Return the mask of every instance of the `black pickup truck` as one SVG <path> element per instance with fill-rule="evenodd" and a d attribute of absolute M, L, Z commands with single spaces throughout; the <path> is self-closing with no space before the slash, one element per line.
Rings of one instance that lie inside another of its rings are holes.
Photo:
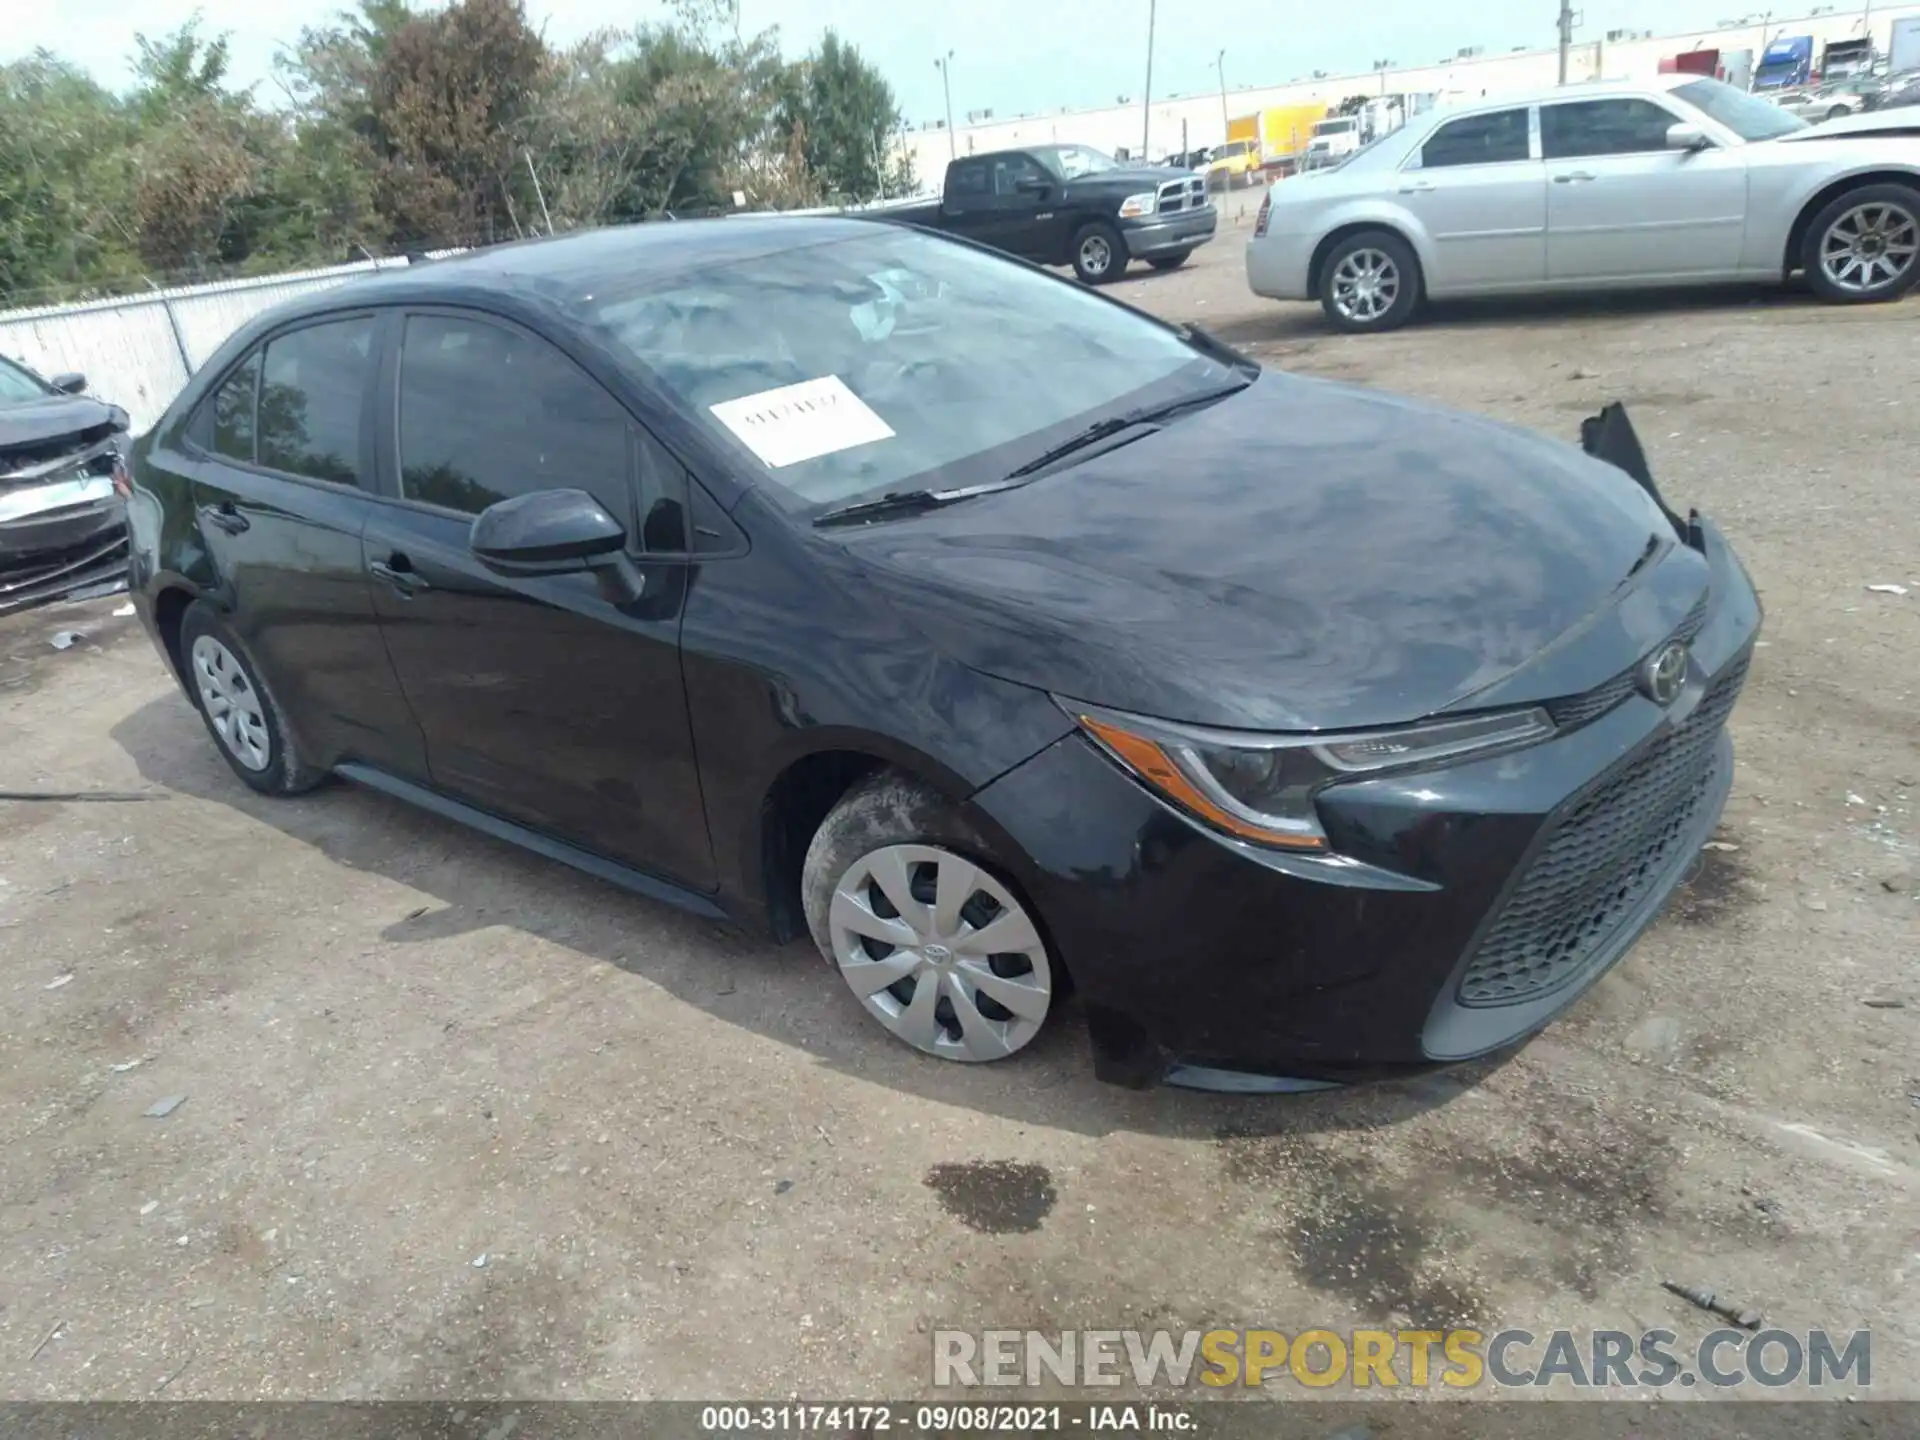
<path fill-rule="evenodd" d="M 1200 245 L 1214 238 L 1218 218 L 1202 177 L 1191 171 L 1157 167 L 1129 167 L 1090 147 L 1062 144 L 976 155 L 954 160 L 948 167 L 943 195 L 937 203 L 887 208 L 884 219 L 950 232 L 1042 264 L 1072 265 L 1082 282 L 1098 284 L 1118 279 L 1133 259 L 1145 260 L 1156 269 L 1176 268 Z"/>

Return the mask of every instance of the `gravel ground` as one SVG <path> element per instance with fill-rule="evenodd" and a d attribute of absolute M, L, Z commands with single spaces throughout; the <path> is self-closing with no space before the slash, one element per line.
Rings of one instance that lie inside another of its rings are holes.
<path fill-rule="evenodd" d="M 928 1389 L 932 1328 L 1409 1325 L 1671 1328 L 1687 1343 L 1718 1323 L 1659 1288 L 1666 1276 L 1719 1290 L 1787 1329 L 1873 1327 L 1875 1395 L 1920 1395 L 1920 1196 L 1920 514 L 1914 483 L 1915 303 L 1842 312 L 1774 293 L 1447 309 L 1396 336 L 1347 339 L 1323 331 L 1316 310 L 1250 298 L 1239 265 L 1245 218 L 1185 270 L 1119 286 L 1134 304 L 1207 324 L 1275 366 L 1413 393 L 1566 437 L 1606 399 L 1627 401 L 1669 498 L 1712 512 L 1745 556 L 1770 611 L 1752 680 L 1732 723 L 1740 760 L 1719 847 L 1636 950 L 1570 1013 L 1508 1061 L 1312 1098 L 1254 1101 L 1101 1087 L 1071 1022 L 1012 1064 L 980 1069 L 925 1063 L 869 1025 L 811 954 L 700 923 L 347 785 L 276 803 L 242 789 L 116 600 L 44 610 L 0 623 L 0 788 L 143 791 L 126 803 L 0 802 L 0 1395 L 19 1398 L 907 1396 Z"/>

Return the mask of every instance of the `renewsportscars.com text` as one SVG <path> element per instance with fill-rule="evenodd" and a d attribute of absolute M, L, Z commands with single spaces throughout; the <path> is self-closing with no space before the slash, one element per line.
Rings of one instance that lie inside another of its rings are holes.
<path fill-rule="evenodd" d="M 1190 1331 L 934 1331 L 933 1382 L 936 1387 L 1072 1385 L 1159 1387 L 1257 1387 L 1284 1381 L 1310 1387 L 1390 1387 L 1623 1389 L 1871 1386 L 1871 1332 L 1718 1329 L 1689 1345 L 1671 1331 L 1557 1330 L 1542 1334 L 1515 1328 L 1492 1333 L 1458 1327 L 1445 1330 L 1308 1330 L 1294 1334 L 1262 1329 Z"/>

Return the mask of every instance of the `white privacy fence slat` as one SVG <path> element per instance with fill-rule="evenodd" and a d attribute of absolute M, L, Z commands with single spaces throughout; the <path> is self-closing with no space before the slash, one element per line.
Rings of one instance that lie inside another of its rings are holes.
<path fill-rule="evenodd" d="M 22 360 L 43 375 L 77 370 L 87 375 L 89 393 L 127 409 L 136 434 L 154 424 L 196 369 L 236 330 L 255 315 L 297 295 L 336 286 L 364 273 L 409 263 L 403 257 L 344 266 L 177 288 L 101 301 L 0 312 L 0 354 Z"/>

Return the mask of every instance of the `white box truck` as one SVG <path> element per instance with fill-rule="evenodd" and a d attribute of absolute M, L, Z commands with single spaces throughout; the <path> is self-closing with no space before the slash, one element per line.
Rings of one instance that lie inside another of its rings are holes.
<path fill-rule="evenodd" d="M 1896 19 L 1893 23 L 1889 47 L 1889 72 L 1895 74 L 1920 69 L 1920 15 Z"/>

